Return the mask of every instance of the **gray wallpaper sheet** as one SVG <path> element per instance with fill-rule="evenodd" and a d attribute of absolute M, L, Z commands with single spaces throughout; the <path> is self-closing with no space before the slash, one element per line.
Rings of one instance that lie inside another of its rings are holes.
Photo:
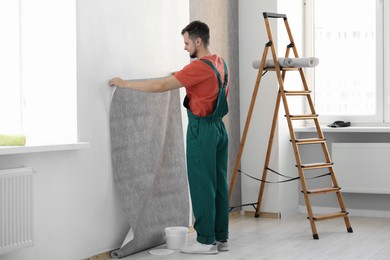
<path fill-rule="evenodd" d="M 149 93 L 117 88 L 114 92 L 110 109 L 110 126 L 112 167 L 115 186 L 130 226 L 134 233 L 134 238 L 119 249 L 112 252 L 111 257 L 120 258 L 165 243 L 164 234 L 164 228 L 170 226 L 189 226 L 189 195 L 185 161 L 184 145 L 180 105 L 179 90 L 162 93 Z"/>

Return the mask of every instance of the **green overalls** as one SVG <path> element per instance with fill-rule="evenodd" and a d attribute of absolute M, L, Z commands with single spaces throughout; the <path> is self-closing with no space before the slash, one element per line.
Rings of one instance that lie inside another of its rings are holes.
<path fill-rule="evenodd" d="M 224 85 L 218 71 L 210 61 L 206 60 L 201 60 L 212 68 L 218 77 L 219 85 L 219 92 L 215 108 L 213 113 L 204 117 L 196 116 L 187 107 L 187 111 L 189 122 L 187 132 L 187 167 L 189 182 L 193 211 L 195 219 L 194 227 L 197 233 L 197 241 L 203 244 L 211 244 L 217 241 L 222 241 L 228 239 L 229 204 L 227 178 L 228 138 L 222 118 L 228 113 L 228 106 L 226 96 L 226 90 L 228 79 L 227 68 L 224 61 L 225 80 Z"/>

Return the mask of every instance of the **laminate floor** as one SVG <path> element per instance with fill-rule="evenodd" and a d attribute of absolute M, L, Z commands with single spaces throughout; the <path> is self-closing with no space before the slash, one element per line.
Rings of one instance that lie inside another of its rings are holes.
<path fill-rule="evenodd" d="M 221 252 L 216 255 L 193 255 L 183 254 L 178 251 L 168 256 L 157 256 L 149 254 L 149 249 L 122 259 L 127 260 L 137 259 L 141 260 L 164 259 L 175 260 L 184 259 L 215 260 L 222 259 L 227 260 L 288 259 L 294 260 L 319 259 L 382 259 L 390 260 L 390 219 L 380 218 L 358 217 L 349 216 L 354 233 L 347 233 L 343 219 L 336 219 L 317 222 L 317 228 L 320 240 L 313 240 L 309 222 L 303 214 L 296 215 L 280 219 L 257 218 L 241 216 L 230 221 L 230 252 Z M 189 244 L 194 243 L 196 234 L 193 232 L 189 234 Z M 156 248 L 167 248 L 163 245 Z"/>

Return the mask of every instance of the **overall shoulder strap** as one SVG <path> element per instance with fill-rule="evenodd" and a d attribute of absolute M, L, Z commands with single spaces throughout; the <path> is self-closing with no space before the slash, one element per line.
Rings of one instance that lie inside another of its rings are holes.
<path fill-rule="evenodd" d="M 216 74 L 219 81 L 220 85 L 222 85 L 222 82 L 221 77 L 219 72 L 213 64 L 209 60 L 203 59 L 199 59 L 209 65 L 214 71 Z M 222 59 L 224 65 L 225 79 L 223 86 L 225 87 L 227 85 L 228 81 L 228 73 L 226 64 L 224 60 Z"/>
<path fill-rule="evenodd" d="M 224 86 L 227 86 L 228 82 L 228 69 L 226 64 L 223 58 L 222 60 L 224 65 L 224 69 L 225 77 Z"/>

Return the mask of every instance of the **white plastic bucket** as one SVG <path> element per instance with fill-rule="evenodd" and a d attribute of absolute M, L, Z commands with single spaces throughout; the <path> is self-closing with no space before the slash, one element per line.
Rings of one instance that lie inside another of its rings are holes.
<path fill-rule="evenodd" d="M 176 250 L 181 248 L 187 245 L 188 239 L 188 231 L 189 231 L 187 227 L 173 226 L 175 227 L 166 227 L 165 230 L 165 234 L 166 244 L 168 249 Z"/>

